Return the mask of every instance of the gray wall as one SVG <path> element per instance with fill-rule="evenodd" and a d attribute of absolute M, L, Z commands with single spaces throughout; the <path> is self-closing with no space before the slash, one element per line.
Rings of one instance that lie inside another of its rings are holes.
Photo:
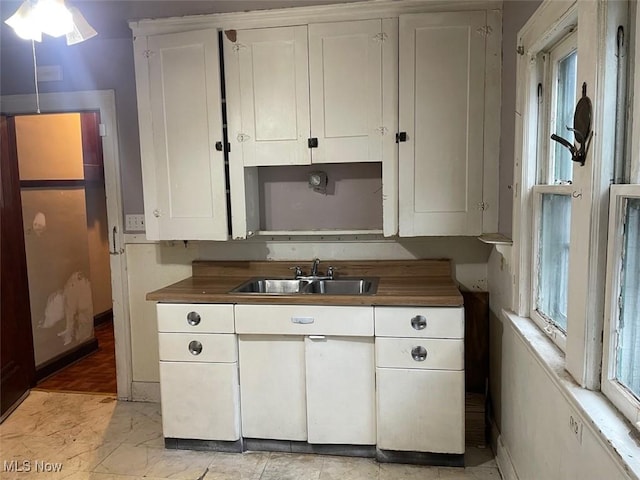
<path fill-rule="evenodd" d="M 540 4 L 541 0 L 526 1 L 522 0 L 508 0 L 503 3 L 503 44 L 502 59 L 503 63 L 502 80 L 501 131 L 499 170 L 499 231 L 511 238 L 512 228 L 512 208 L 513 204 L 512 189 L 514 166 L 514 149 L 515 107 L 516 95 L 517 33 L 530 17 Z"/>

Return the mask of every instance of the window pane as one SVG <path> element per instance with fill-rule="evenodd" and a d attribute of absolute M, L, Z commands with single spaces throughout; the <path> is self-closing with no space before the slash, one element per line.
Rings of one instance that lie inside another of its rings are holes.
<path fill-rule="evenodd" d="M 571 212 L 571 196 L 555 194 L 543 194 L 539 237 L 538 294 L 536 308 L 538 312 L 566 333 L 567 325 L 568 268 Z"/>
<path fill-rule="evenodd" d="M 623 242 L 624 248 L 623 252 L 620 300 L 619 338 L 616 379 L 640 398 L 640 199 L 636 198 L 627 200 L 626 213 L 626 222 Z"/>
<path fill-rule="evenodd" d="M 565 128 L 568 126 L 573 127 L 573 118 L 576 102 L 577 64 L 577 51 L 574 51 L 558 63 L 557 92 L 555 110 L 555 133 L 573 143 L 574 139 L 573 133 Z M 557 142 L 554 142 L 554 183 L 565 182 L 572 180 L 572 165 L 571 156 L 568 150 Z"/>

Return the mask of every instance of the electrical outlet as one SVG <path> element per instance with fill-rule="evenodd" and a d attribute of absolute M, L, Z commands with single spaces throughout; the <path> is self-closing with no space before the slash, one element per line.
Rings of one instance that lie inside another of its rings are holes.
<path fill-rule="evenodd" d="M 145 230 L 144 214 L 126 214 L 125 217 L 125 230 L 131 232 L 144 232 Z"/>
<path fill-rule="evenodd" d="M 569 418 L 569 427 L 571 432 L 577 440 L 579 444 L 582 444 L 582 438 L 583 424 L 581 420 L 577 416 L 572 414 Z"/>

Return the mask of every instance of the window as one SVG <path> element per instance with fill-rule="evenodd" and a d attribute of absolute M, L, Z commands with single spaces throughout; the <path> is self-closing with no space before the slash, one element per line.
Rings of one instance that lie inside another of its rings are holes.
<path fill-rule="evenodd" d="M 538 133 L 536 157 L 537 183 L 533 188 L 533 203 L 534 239 L 533 243 L 532 274 L 533 295 L 531 301 L 531 316 L 556 343 L 564 350 L 566 342 L 568 297 L 569 255 L 571 221 L 572 163 L 570 152 L 559 143 L 549 140 L 552 133 L 562 137 L 573 143 L 573 136 L 568 127 L 573 125 L 573 114 L 576 102 L 578 52 L 576 43 L 578 34 L 574 32 L 557 42 L 550 50 L 540 52 L 537 57 L 538 65 L 541 74 L 537 89 L 538 99 L 537 105 Z"/>
<path fill-rule="evenodd" d="M 632 421 L 637 422 L 640 414 L 640 185 L 617 185 L 612 187 L 611 197 L 608 258 L 607 321 L 605 325 L 605 342 L 602 387 L 603 391 L 612 401 Z"/>

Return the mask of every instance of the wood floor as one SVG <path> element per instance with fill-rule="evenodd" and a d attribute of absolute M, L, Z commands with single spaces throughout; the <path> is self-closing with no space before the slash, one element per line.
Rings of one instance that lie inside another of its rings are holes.
<path fill-rule="evenodd" d="M 69 392 L 102 393 L 116 394 L 117 389 L 116 384 L 115 346 L 112 322 L 107 322 L 95 327 L 95 335 L 99 344 L 98 350 L 77 362 L 38 383 L 37 388 L 42 390 Z"/>

